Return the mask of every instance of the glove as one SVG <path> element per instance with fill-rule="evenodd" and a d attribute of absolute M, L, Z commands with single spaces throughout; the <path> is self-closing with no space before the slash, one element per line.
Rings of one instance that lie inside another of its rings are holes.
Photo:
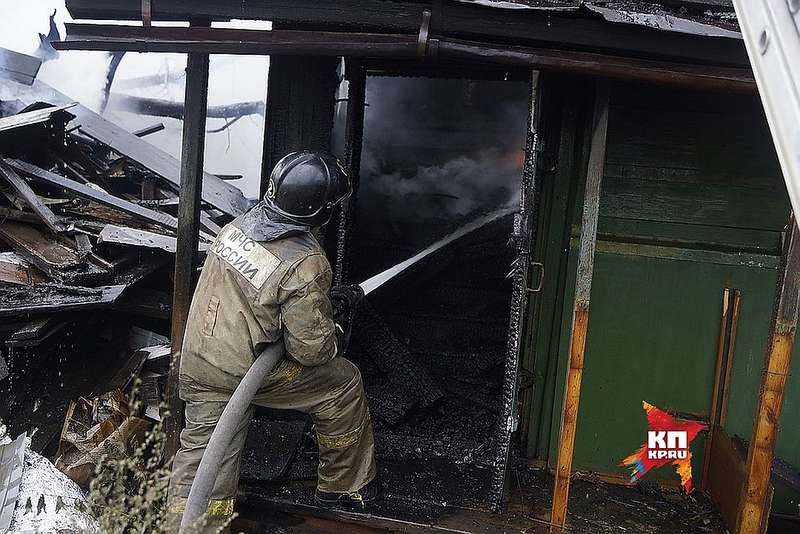
<path fill-rule="evenodd" d="M 334 287 L 330 290 L 329 295 L 333 309 L 333 317 L 336 327 L 338 354 L 344 354 L 348 347 L 352 331 L 352 327 L 358 304 L 364 297 L 364 293 L 361 287 L 357 285 L 343 285 Z"/>

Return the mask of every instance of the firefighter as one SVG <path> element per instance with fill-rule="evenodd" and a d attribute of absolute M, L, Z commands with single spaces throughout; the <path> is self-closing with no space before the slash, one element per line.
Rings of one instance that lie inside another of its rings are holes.
<path fill-rule="evenodd" d="M 196 471 L 211 434 L 232 392 L 259 353 L 270 343 L 284 343 L 287 356 L 271 373 L 254 399 L 256 405 L 307 412 L 314 422 L 319 450 L 318 480 L 315 498 L 323 506 L 361 507 L 378 497 L 372 424 L 358 368 L 339 354 L 345 351 L 355 305 L 363 294 L 355 287 L 332 287 L 331 267 L 313 232 L 328 222 L 334 208 L 352 193 L 348 175 L 336 158 L 328 154 L 305 151 L 288 154 L 278 162 L 271 174 L 267 194 L 255 207 L 222 229 L 209 251 L 189 311 L 180 364 L 180 396 L 185 402 L 186 427 L 181 433 L 181 447 L 174 459 L 168 498 L 169 521 L 178 524 Z M 232 514 L 238 481 L 242 451 L 253 410 L 252 405 L 231 443 L 218 474 L 207 513 L 207 526 L 226 522 Z"/>

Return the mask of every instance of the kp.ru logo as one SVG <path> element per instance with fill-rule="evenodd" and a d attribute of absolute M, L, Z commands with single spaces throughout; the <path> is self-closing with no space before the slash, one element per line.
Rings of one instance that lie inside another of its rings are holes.
<path fill-rule="evenodd" d="M 657 431 L 649 430 L 648 435 L 647 456 L 649 460 L 672 459 L 677 459 L 686 460 L 689 454 L 688 447 L 688 435 L 687 431 Z"/>
<path fill-rule="evenodd" d="M 651 469 L 670 464 L 674 464 L 681 479 L 681 483 L 685 492 L 689 493 L 692 488 L 692 477 L 690 445 L 700 432 L 708 427 L 704 424 L 676 418 L 648 403 L 643 401 L 643 406 L 647 414 L 648 426 L 647 443 L 643 445 L 634 453 L 627 457 L 619 465 L 631 467 L 631 481 L 635 482 Z"/>

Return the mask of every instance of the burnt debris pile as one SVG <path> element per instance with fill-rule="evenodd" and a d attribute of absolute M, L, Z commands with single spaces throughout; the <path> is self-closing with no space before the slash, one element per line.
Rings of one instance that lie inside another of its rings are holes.
<path fill-rule="evenodd" d="M 159 397 L 169 359 L 169 350 L 140 350 L 168 344 L 177 221 L 177 188 L 165 169 L 178 163 L 136 135 L 126 131 L 37 82 L 32 86 L 0 79 L 0 129 L 0 397 L 4 398 L 0 414 L 13 436 L 26 431 L 33 434 L 33 450 L 53 452 L 71 399 L 107 393 L 117 371 L 141 377 L 148 392 L 149 414 L 157 420 Z M 203 254 L 219 228 L 231 215 L 204 205 L 198 253 Z M 43 94 L 54 96 L 52 100 L 40 101 Z"/>

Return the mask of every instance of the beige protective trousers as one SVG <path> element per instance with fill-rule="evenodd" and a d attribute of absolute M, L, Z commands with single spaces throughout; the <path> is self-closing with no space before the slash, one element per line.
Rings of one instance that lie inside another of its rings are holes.
<path fill-rule="evenodd" d="M 310 414 L 315 425 L 319 448 L 318 485 L 320 490 L 328 492 L 353 492 L 359 490 L 375 477 L 374 441 L 371 422 L 360 373 L 356 366 L 344 358 L 336 358 L 320 366 L 306 366 L 287 360 L 271 375 L 254 399 L 254 404 L 273 408 L 295 410 Z M 186 404 L 186 427 L 181 433 L 181 447 L 173 461 L 173 471 L 170 482 L 168 510 L 172 518 L 169 524 L 179 523 L 192 482 L 212 432 L 225 406 L 226 402 L 189 400 Z M 238 484 L 242 451 L 253 411 L 252 407 L 237 430 L 217 477 L 208 511 L 208 527 L 228 519 L 232 514 Z"/>

